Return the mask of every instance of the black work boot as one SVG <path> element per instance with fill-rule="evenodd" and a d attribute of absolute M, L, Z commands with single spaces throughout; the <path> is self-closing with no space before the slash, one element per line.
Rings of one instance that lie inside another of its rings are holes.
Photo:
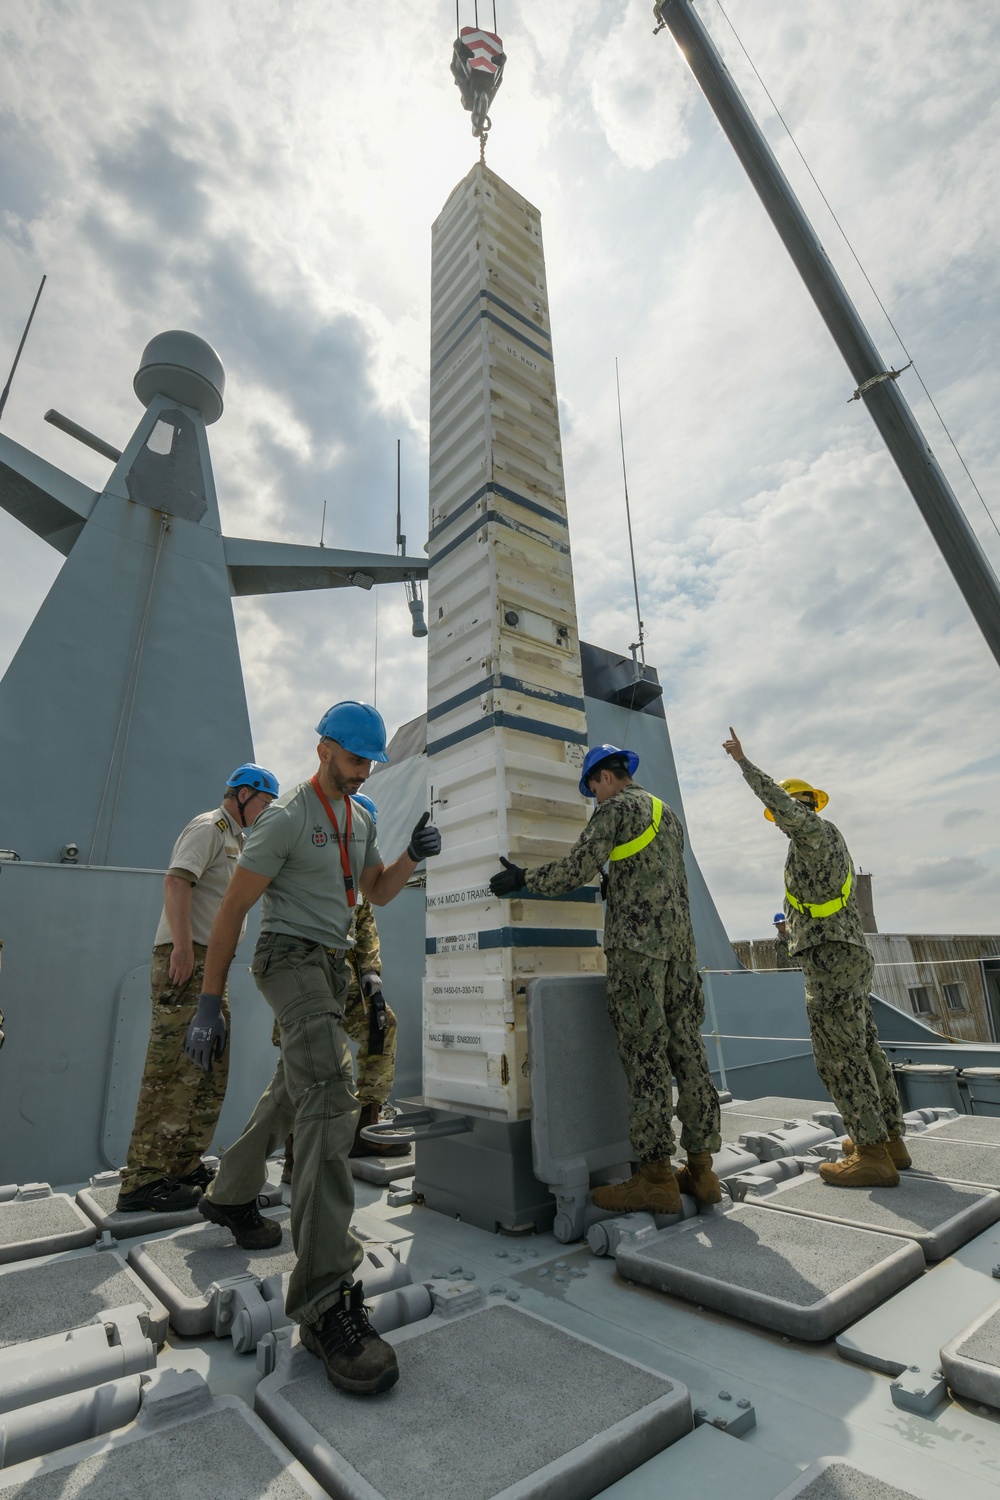
<path fill-rule="evenodd" d="M 341 1389 L 358 1394 L 377 1394 L 387 1390 L 398 1380 L 399 1373 L 395 1350 L 372 1329 L 363 1302 L 363 1287 L 360 1281 L 351 1285 L 345 1282 L 341 1286 L 337 1301 L 325 1310 L 317 1322 L 299 1324 L 302 1344 L 324 1362 L 329 1381 Z"/>
<path fill-rule="evenodd" d="M 353 1142 L 348 1154 L 349 1158 L 392 1156 L 406 1155 L 410 1149 L 410 1141 L 402 1141 L 390 1135 L 382 1137 L 377 1144 L 370 1143 L 362 1138 L 361 1133 L 363 1129 L 380 1123 L 379 1113 L 380 1105 L 376 1103 L 362 1104 Z"/>
<path fill-rule="evenodd" d="M 200 1161 L 193 1171 L 177 1178 L 176 1181 L 186 1186 L 197 1187 L 203 1191 L 210 1185 L 216 1174 L 216 1169 L 207 1165 L 204 1161 Z"/>
<path fill-rule="evenodd" d="M 207 1197 L 202 1197 L 199 1202 L 199 1211 L 204 1218 L 229 1229 L 239 1246 L 246 1249 L 275 1248 L 282 1240 L 282 1226 L 275 1221 L 261 1217 L 256 1198 L 247 1203 L 235 1205 L 220 1204 Z"/>
<path fill-rule="evenodd" d="M 199 1202 L 200 1188 L 178 1180 L 163 1178 L 141 1186 L 126 1195 L 120 1192 L 115 1208 L 115 1212 L 177 1212 L 193 1208 Z"/>

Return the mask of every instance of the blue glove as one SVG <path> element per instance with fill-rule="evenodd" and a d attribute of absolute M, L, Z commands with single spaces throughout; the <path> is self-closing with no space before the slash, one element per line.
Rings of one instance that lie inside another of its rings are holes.
<path fill-rule="evenodd" d="M 423 814 L 413 830 L 410 843 L 406 851 L 409 857 L 417 862 L 425 858 L 440 855 L 442 844 L 440 832 L 437 827 L 429 823 L 430 811 Z"/>
<path fill-rule="evenodd" d="M 211 1071 L 212 1060 L 221 1058 L 227 1044 L 227 1028 L 222 1013 L 222 996 L 202 993 L 199 998 L 197 1011 L 187 1030 L 184 1049 L 190 1061 L 207 1072 Z"/>

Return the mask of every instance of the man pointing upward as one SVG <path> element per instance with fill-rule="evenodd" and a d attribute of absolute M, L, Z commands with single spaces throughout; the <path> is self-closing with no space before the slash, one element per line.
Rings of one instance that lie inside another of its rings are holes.
<path fill-rule="evenodd" d="M 853 863 L 841 831 L 818 815 L 829 799 L 826 793 L 795 777 L 776 783 L 747 759 L 732 726 L 722 748 L 737 762 L 748 784 L 765 806 L 765 816 L 790 839 L 784 871 L 790 952 L 804 972 L 807 1010 L 817 1072 L 850 1131 L 849 1152 L 844 1162 L 822 1164 L 818 1170 L 826 1183 L 843 1187 L 898 1186 L 898 1169 L 912 1165 L 901 1137 L 905 1129 L 898 1093 L 888 1060 L 880 1046 L 869 997 L 874 964 L 866 944 L 855 897 Z"/>

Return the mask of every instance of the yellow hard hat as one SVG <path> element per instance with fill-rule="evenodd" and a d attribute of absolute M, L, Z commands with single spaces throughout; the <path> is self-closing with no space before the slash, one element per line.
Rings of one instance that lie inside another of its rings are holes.
<path fill-rule="evenodd" d="M 812 792 L 816 800 L 816 812 L 820 811 L 828 804 L 829 798 L 827 793 L 800 779 L 794 778 L 786 778 L 778 784 L 790 795 L 805 792 Z M 774 822 L 773 814 L 769 808 L 765 808 L 764 815 L 767 820 Z"/>

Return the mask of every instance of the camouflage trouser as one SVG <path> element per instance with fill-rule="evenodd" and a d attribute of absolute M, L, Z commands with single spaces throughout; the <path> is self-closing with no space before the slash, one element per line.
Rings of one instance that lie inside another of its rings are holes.
<path fill-rule="evenodd" d="M 816 1067 L 824 1086 L 843 1117 L 847 1132 L 856 1144 L 866 1145 L 885 1140 L 892 1131 L 905 1132 L 898 1092 L 888 1059 L 880 1046 L 869 997 L 874 963 L 868 951 L 847 943 L 831 942 L 816 945 L 797 956 L 804 972 L 807 1009 Z"/>
<path fill-rule="evenodd" d="M 205 945 L 194 944 L 195 963 L 191 978 L 182 986 L 173 985 L 168 973 L 172 944 L 166 943 L 153 949 L 151 976 L 152 1017 L 150 1038 L 126 1165 L 122 1175 L 121 1192 L 126 1194 L 161 1178 L 185 1176 L 196 1168 L 212 1141 L 225 1096 L 230 1053 L 228 1045 L 209 1073 L 190 1062 L 184 1051 L 185 1034 L 196 1011 L 204 977 Z M 230 1023 L 228 1005 L 224 999 L 223 1012 L 228 1030 Z"/>
<path fill-rule="evenodd" d="M 342 1024 L 349 1038 L 358 1043 L 356 1089 L 361 1107 L 371 1104 L 382 1105 L 388 1100 L 392 1090 L 397 1040 L 397 1022 L 391 1007 L 385 1006 L 386 1026 L 382 1034 L 383 1050 L 381 1054 L 370 1054 L 368 1045 L 370 1030 L 369 1016 L 361 992 L 352 981 Z M 275 1021 L 271 1040 L 276 1047 L 280 1044 L 279 1026 Z"/>
<path fill-rule="evenodd" d="M 258 941 L 252 966 L 255 982 L 274 1012 L 280 1028 L 280 1051 L 275 1074 L 239 1138 L 225 1154 L 207 1196 L 220 1204 L 240 1204 L 255 1200 L 266 1179 L 266 1160 L 294 1129 L 295 1167 L 291 1190 L 291 1235 L 297 1255 L 286 1299 L 286 1314 L 294 1321 L 314 1321 L 335 1301 L 342 1281 L 349 1281 L 362 1256 L 361 1244 L 350 1228 L 355 1192 L 348 1159 L 358 1116 L 358 1102 L 353 1087 L 353 1067 L 342 1020 L 350 976 L 342 951 L 337 957 L 318 944 L 283 934 L 263 933 Z"/>
<path fill-rule="evenodd" d="M 628 1084 L 631 1142 L 640 1162 L 669 1159 L 675 1149 L 671 1074 L 676 1076 L 678 1088 L 677 1113 L 683 1125 L 681 1143 L 686 1152 L 719 1151 L 721 1145 L 719 1100 L 710 1073 L 701 1028 L 704 1018 L 704 998 L 700 978 L 694 965 L 654 959 L 621 948 L 607 951 L 608 1011 L 616 1032 L 619 1053 Z"/>

